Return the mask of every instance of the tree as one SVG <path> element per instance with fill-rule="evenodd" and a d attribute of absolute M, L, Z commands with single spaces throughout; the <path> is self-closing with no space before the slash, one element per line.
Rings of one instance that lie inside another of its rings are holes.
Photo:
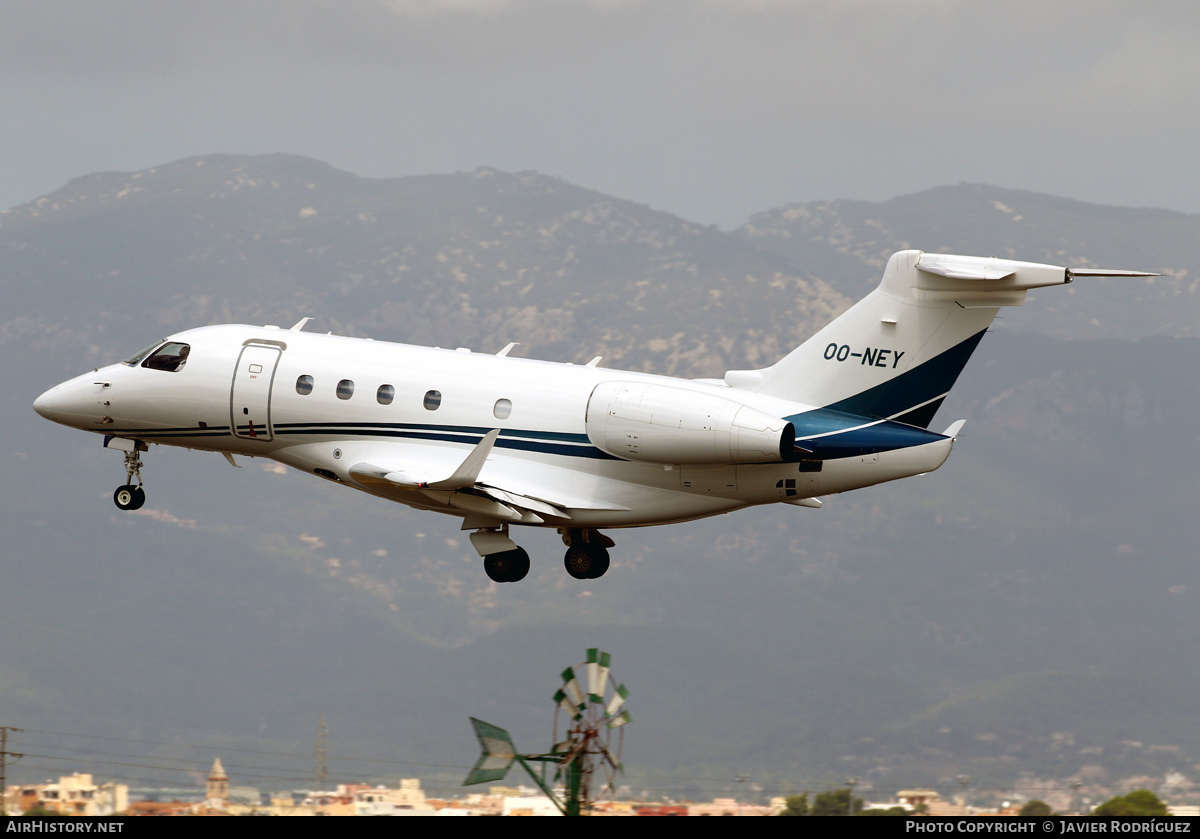
<path fill-rule="evenodd" d="M 1125 796 L 1117 796 L 1100 805 L 1092 811 L 1092 815 L 1097 816 L 1116 817 L 1139 816 L 1164 816 L 1169 815 L 1166 805 L 1152 792 L 1148 790 L 1137 790 Z"/>
<path fill-rule="evenodd" d="M 850 815 L 850 803 L 852 791 L 848 788 L 828 792 L 818 793 L 815 797 L 810 814 L 816 816 L 843 816 Z M 855 797 L 853 810 L 854 814 L 860 814 L 863 808 L 863 799 Z"/>
<path fill-rule="evenodd" d="M 1020 816 L 1040 817 L 1052 815 L 1052 809 L 1046 802 L 1039 800 L 1030 800 L 1019 811 Z"/>
<path fill-rule="evenodd" d="M 799 795 L 785 797 L 786 808 L 778 815 L 785 816 L 806 816 L 810 814 L 808 800 L 808 794 L 806 792 Z"/>

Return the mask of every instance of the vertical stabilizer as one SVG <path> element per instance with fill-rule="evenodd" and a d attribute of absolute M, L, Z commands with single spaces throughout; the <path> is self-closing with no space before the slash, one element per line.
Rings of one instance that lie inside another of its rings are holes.
<path fill-rule="evenodd" d="M 893 419 L 926 428 L 1001 306 L 1021 306 L 1027 289 L 1071 282 L 1071 274 L 1066 268 L 1000 259 L 925 253 L 911 249 L 891 256 L 878 288 L 772 367 L 754 371 L 730 371 L 725 378 L 729 385 L 864 417 Z"/>

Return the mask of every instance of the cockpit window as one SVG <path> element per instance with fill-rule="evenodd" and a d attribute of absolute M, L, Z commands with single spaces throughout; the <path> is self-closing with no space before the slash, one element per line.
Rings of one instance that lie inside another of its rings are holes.
<path fill-rule="evenodd" d="M 130 366 L 137 366 L 144 359 L 163 342 L 159 341 L 141 350 L 135 354 L 123 360 L 123 363 Z"/>
<path fill-rule="evenodd" d="M 168 342 L 151 354 L 141 365 L 145 368 L 176 372 L 182 369 L 186 363 L 190 352 L 190 345 L 176 342 Z"/>

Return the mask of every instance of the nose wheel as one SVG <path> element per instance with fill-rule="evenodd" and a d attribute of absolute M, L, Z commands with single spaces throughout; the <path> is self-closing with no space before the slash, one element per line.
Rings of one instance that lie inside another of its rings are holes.
<path fill-rule="evenodd" d="M 145 504 L 146 494 L 142 487 L 140 452 L 137 447 L 132 450 L 124 452 L 126 479 L 126 484 L 117 488 L 114 493 L 114 502 L 119 509 L 129 511 L 140 509 Z M 136 484 L 133 482 L 136 476 Z"/>
<path fill-rule="evenodd" d="M 116 489 L 114 493 L 114 502 L 119 509 L 128 511 L 140 509 L 144 505 L 146 498 L 144 490 L 139 486 L 125 485 Z"/>

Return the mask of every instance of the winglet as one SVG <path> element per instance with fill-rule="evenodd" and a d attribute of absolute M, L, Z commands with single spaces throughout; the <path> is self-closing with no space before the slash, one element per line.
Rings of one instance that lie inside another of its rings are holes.
<path fill-rule="evenodd" d="M 432 489 L 457 489 L 470 487 L 474 485 L 500 433 L 500 429 L 493 429 L 486 434 L 463 462 L 448 479 L 429 484 L 427 488 Z"/>
<path fill-rule="evenodd" d="M 500 428 L 488 432 L 448 478 L 430 482 L 416 481 L 401 472 L 390 472 L 381 476 L 385 480 L 399 486 L 417 489 L 444 490 L 457 490 L 473 487 L 500 433 Z"/>
<path fill-rule="evenodd" d="M 304 317 L 289 329 L 289 331 L 302 331 L 306 324 L 314 318 L 311 317 Z"/>
<path fill-rule="evenodd" d="M 411 487 L 415 489 L 448 490 L 455 490 L 473 487 L 500 433 L 500 428 L 488 432 L 448 478 L 430 482 L 415 481 L 400 472 L 391 472 L 381 476 L 386 480 L 397 485 Z"/>

